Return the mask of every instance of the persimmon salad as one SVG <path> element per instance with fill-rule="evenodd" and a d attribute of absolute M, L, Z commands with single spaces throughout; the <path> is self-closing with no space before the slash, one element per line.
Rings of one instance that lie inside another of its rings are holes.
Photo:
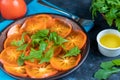
<path fill-rule="evenodd" d="M 76 31 L 73 27 L 73 25 L 65 20 L 61 19 L 62 18 L 53 17 L 52 15 L 46 14 L 41 14 L 33 16 L 26 18 L 26 20 L 21 24 L 17 24 L 10 28 L 7 33 L 7 37 L 4 42 L 4 48 L 1 53 L 0 56 L 0 62 L 2 63 L 5 70 L 7 72 L 13 75 L 21 77 L 39 78 L 43 78 L 50 77 L 60 72 L 63 72 L 71 69 L 78 65 L 82 57 L 81 52 L 83 51 L 81 51 L 86 42 L 87 38 L 86 34 L 80 29 L 76 29 Z"/>

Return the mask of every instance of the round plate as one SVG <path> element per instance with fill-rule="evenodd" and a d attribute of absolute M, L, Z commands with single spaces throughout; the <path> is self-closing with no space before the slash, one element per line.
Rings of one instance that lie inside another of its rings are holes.
<path fill-rule="evenodd" d="M 79 29 L 83 31 L 83 33 L 84 31 L 87 37 L 87 39 L 86 43 L 82 49 L 82 53 L 80 54 L 82 54 L 82 58 L 78 65 L 75 67 L 65 72 L 61 72 L 51 77 L 43 78 L 44 79 L 40 78 L 39 80 L 55 80 L 65 76 L 71 73 L 81 66 L 81 65 L 85 60 L 89 52 L 90 47 L 90 43 L 87 35 L 85 31 L 82 27 L 82 26 L 78 24 L 78 23 L 71 19 L 62 15 L 55 14 L 48 14 L 50 15 L 54 17 L 61 18 L 64 20 L 67 20 L 70 24 L 71 22 L 71 26 L 72 25 L 74 29 Z M 20 19 L 16 21 L 11 24 L 4 30 L 3 31 L 0 36 L 1 41 L 0 42 L 0 52 L 4 49 L 3 46 L 5 39 L 6 39 L 8 30 L 12 27 L 17 24 L 21 24 L 29 17 L 34 16 L 34 15 L 30 15 L 30 16 Z M 0 63 L 0 66 L 3 70 L 4 71 L 11 76 L 17 79 L 24 80 L 34 80 L 34 79 L 27 77 L 21 77 L 15 76 L 10 74 L 5 71 L 2 65 L 2 63 Z M 40 13 L 43 14 L 47 14 L 49 13 Z M 38 14 L 34 14 L 36 15 Z"/>

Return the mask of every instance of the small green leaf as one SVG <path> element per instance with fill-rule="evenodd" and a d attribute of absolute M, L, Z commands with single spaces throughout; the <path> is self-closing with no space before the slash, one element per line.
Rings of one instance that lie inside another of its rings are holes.
<path fill-rule="evenodd" d="M 49 30 L 47 29 L 43 30 L 41 30 L 37 32 L 31 36 L 32 41 L 32 45 L 35 46 L 35 45 L 40 43 L 41 41 L 48 40 L 48 38 Z"/>
<path fill-rule="evenodd" d="M 115 64 L 113 65 L 120 66 L 120 59 L 116 59 L 114 60 L 111 61 Z"/>
<path fill-rule="evenodd" d="M 17 61 L 19 66 L 22 66 L 24 63 L 24 56 L 25 56 L 23 52 L 19 57 Z"/>
<path fill-rule="evenodd" d="M 44 51 L 48 45 L 48 43 L 44 41 L 42 41 L 38 44 L 40 44 L 39 49 L 40 50 Z"/>
<path fill-rule="evenodd" d="M 100 69 L 96 72 L 94 76 L 97 80 L 101 80 L 105 79 L 105 80 L 111 75 L 115 73 L 120 72 L 120 69 L 114 68 L 110 69 L 106 69 L 108 70 Z"/>
<path fill-rule="evenodd" d="M 49 38 L 51 41 L 54 41 L 55 45 L 61 45 L 65 42 L 67 42 L 67 40 L 58 35 L 56 32 L 51 32 Z"/>
<path fill-rule="evenodd" d="M 16 49 L 19 50 L 26 50 L 26 49 L 28 45 L 29 44 L 24 44 L 20 46 Z"/>
<path fill-rule="evenodd" d="M 37 32 L 31 36 L 32 39 L 40 37 L 44 38 L 44 37 L 48 36 L 49 32 L 49 30 L 47 29 L 43 30 L 41 30 Z"/>
<path fill-rule="evenodd" d="M 116 22 L 116 26 L 120 32 L 120 19 L 116 19 L 115 22 Z"/>
<path fill-rule="evenodd" d="M 100 66 L 101 68 L 106 69 L 110 69 L 115 65 L 111 62 L 113 61 L 108 61 L 106 62 L 102 62 Z"/>
<path fill-rule="evenodd" d="M 80 49 L 79 51 L 78 47 L 75 47 L 73 48 L 67 52 L 66 53 L 64 56 L 64 57 L 73 56 L 78 56 L 76 55 L 80 54 Z"/>
<path fill-rule="evenodd" d="M 18 47 L 22 45 L 23 43 L 24 45 L 25 40 L 24 42 L 24 37 L 26 34 L 27 33 L 23 33 L 21 38 L 22 39 L 18 41 L 14 40 L 11 42 L 11 45 L 18 46 Z"/>
<path fill-rule="evenodd" d="M 44 55 L 45 56 L 42 56 L 40 63 L 40 64 L 45 62 L 49 62 L 51 58 L 52 57 L 54 52 L 54 48 L 50 48 Z"/>

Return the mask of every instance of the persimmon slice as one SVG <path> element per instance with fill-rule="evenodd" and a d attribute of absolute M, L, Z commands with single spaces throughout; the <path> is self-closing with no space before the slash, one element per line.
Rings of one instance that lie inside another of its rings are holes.
<path fill-rule="evenodd" d="M 87 37 L 83 31 L 82 30 L 78 30 L 74 31 L 74 30 L 69 34 L 70 35 L 65 38 L 68 40 L 68 41 L 64 43 L 65 49 L 65 50 L 69 50 L 76 46 L 80 49 L 83 47 L 86 42 L 87 38 Z"/>
<path fill-rule="evenodd" d="M 27 76 L 26 71 L 24 66 L 12 66 L 4 64 L 3 66 L 6 72 L 7 72 L 13 75 L 22 77 L 26 77 Z"/>
<path fill-rule="evenodd" d="M 22 39 L 22 34 L 12 34 L 14 35 L 10 35 L 5 41 L 4 44 L 4 48 L 6 48 L 14 45 L 10 44 L 13 42 L 11 41 L 18 41 Z M 25 42 L 27 43 L 31 41 L 30 37 L 26 34 L 24 37 Z"/>
<path fill-rule="evenodd" d="M 51 23 L 48 27 L 51 32 L 55 32 L 59 35 L 63 37 L 67 37 L 65 36 L 69 35 L 70 31 L 71 33 L 72 28 L 71 24 L 66 21 L 61 20 L 63 19 L 54 18 Z"/>
<path fill-rule="evenodd" d="M 14 34 L 18 34 L 19 32 L 19 30 L 21 26 L 20 24 L 17 24 L 15 25 L 8 30 L 7 37 L 8 37 Z"/>
<path fill-rule="evenodd" d="M 70 69 L 78 65 L 78 64 L 81 59 L 81 54 L 76 55 L 78 56 L 64 57 L 62 56 L 64 55 L 60 55 L 56 57 L 52 57 L 50 61 L 50 63 L 54 69 L 55 68 L 57 70 L 61 71 L 65 71 Z"/>
<path fill-rule="evenodd" d="M 39 67 L 46 64 L 47 63 L 44 63 L 40 64 L 40 61 L 35 59 L 32 63 L 30 60 L 26 60 L 25 63 L 27 65 L 35 67 Z"/>
<path fill-rule="evenodd" d="M 30 33 L 28 34 L 33 34 L 39 30 L 47 29 L 46 28 L 46 27 L 49 21 L 51 21 L 52 17 L 49 15 L 39 15 L 35 16 L 32 16 L 34 17 L 27 18 L 20 29 L 20 31 L 24 32 L 23 31 Z"/>
<path fill-rule="evenodd" d="M 49 77 L 55 75 L 58 71 L 51 67 L 51 66 L 48 62 L 48 64 L 43 65 L 39 67 L 35 67 L 27 65 L 26 66 L 26 71 L 28 75 L 32 78 L 44 78 Z"/>
<path fill-rule="evenodd" d="M 16 47 L 9 47 L 5 48 L 1 53 L 1 56 L 0 61 L 4 64 L 9 64 L 14 66 L 18 66 L 17 62 L 18 58 L 22 53 L 22 51 L 18 51 Z"/>

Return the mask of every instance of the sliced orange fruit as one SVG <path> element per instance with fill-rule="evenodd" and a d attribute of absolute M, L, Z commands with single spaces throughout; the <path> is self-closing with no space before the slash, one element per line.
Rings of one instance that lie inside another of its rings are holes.
<path fill-rule="evenodd" d="M 9 64 L 14 66 L 18 66 L 17 62 L 18 58 L 22 53 L 22 51 L 18 51 L 16 47 L 9 47 L 5 48 L 1 53 L 1 56 L 0 61 L 4 64 Z"/>
<path fill-rule="evenodd" d="M 52 18 L 52 16 L 48 14 L 40 14 L 33 17 L 39 18 L 37 19 L 44 21 L 42 22 L 48 23 Z"/>
<path fill-rule="evenodd" d="M 64 43 L 65 49 L 65 50 L 69 50 L 77 46 L 80 50 L 84 45 L 86 43 L 87 37 L 85 33 L 81 30 L 77 30 L 75 31 L 73 30 L 66 38 L 68 41 Z"/>
<path fill-rule="evenodd" d="M 55 75 L 58 71 L 51 67 L 51 66 L 48 62 L 48 64 L 43 65 L 39 67 L 35 67 L 27 65 L 26 66 L 26 71 L 28 75 L 32 78 L 44 78 L 49 77 Z"/>
<path fill-rule="evenodd" d="M 6 72 L 7 72 L 13 75 L 22 77 L 26 77 L 27 76 L 25 68 L 25 66 L 12 66 L 4 64 L 3 66 Z"/>
<path fill-rule="evenodd" d="M 11 35 L 5 40 L 4 44 L 4 48 L 6 48 L 14 45 L 10 44 L 14 41 L 18 41 L 22 39 L 22 34 L 14 34 L 12 35 Z M 25 43 L 29 43 L 31 41 L 30 37 L 26 34 L 24 37 L 25 41 Z"/>
<path fill-rule="evenodd" d="M 67 57 L 63 57 L 63 54 L 60 54 L 60 55 L 56 57 L 52 57 L 50 61 L 50 63 L 54 69 L 55 68 L 57 70 L 61 71 L 65 71 L 70 69 L 78 65 L 78 64 L 81 59 L 81 54 L 79 54 L 76 56 Z"/>
<path fill-rule="evenodd" d="M 20 26 L 22 25 L 19 24 L 17 24 L 13 26 L 8 30 L 7 37 L 8 37 L 14 34 L 18 34 L 19 32 Z"/>
<path fill-rule="evenodd" d="M 63 19 L 54 18 L 51 23 L 48 27 L 48 28 L 51 32 L 55 32 L 62 37 L 67 37 L 65 36 L 69 35 L 70 31 L 71 33 L 72 28 L 71 24 L 66 21 L 61 20 Z"/>
<path fill-rule="evenodd" d="M 26 60 L 25 63 L 27 65 L 37 67 L 41 66 L 47 63 L 44 63 L 40 64 L 40 61 L 35 59 L 32 63 L 30 60 Z"/>
<path fill-rule="evenodd" d="M 20 29 L 21 33 L 22 32 L 24 31 L 30 33 L 28 34 L 33 34 L 39 30 L 47 29 L 46 28 L 46 27 L 49 21 L 51 21 L 52 17 L 48 15 L 38 15 L 36 16 L 32 16 L 34 17 L 27 18 Z"/>

